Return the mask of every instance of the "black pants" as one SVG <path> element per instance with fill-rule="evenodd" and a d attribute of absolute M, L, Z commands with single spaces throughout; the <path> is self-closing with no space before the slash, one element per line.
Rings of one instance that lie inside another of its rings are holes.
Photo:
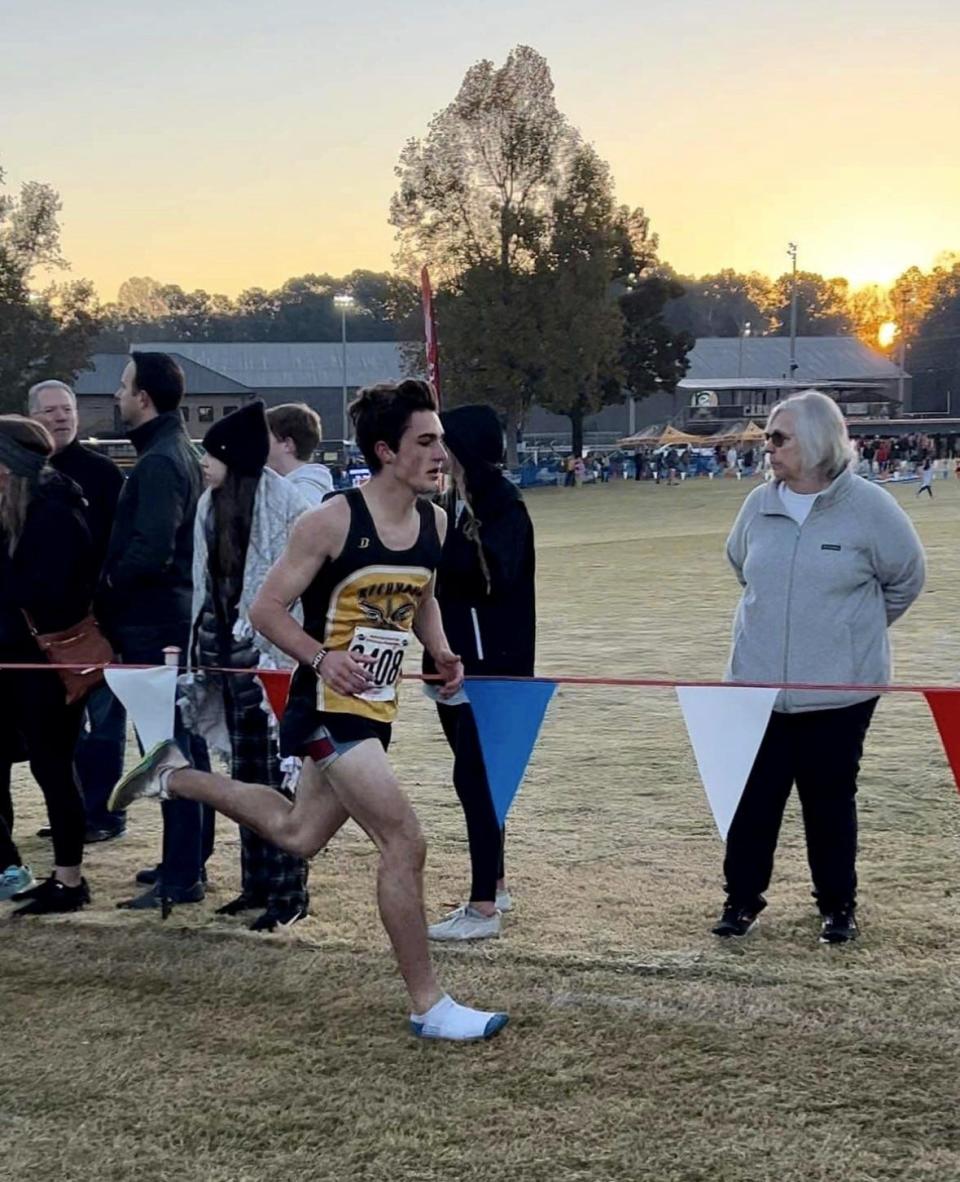
<path fill-rule="evenodd" d="M 64 867 L 78 866 L 82 863 L 85 831 L 84 807 L 74 768 L 73 757 L 83 713 L 83 702 L 66 705 L 63 685 L 56 673 L 38 670 L 0 672 L 0 709 L 4 711 L 5 722 L 22 742 L 32 774 L 44 796 L 51 828 L 55 864 Z M 13 811 L 9 785 L 10 765 L 5 760 L 0 775 L 0 859 L 5 867 L 19 862 L 19 854 L 12 841 Z"/>
<path fill-rule="evenodd" d="M 243 783 L 268 786 L 285 796 L 279 753 L 275 739 L 270 732 L 267 713 L 262 709 L 263 693 L 260 684 L 254 677 L 228 676 L 223 676 L 224 705 L 231 745 L 230 776 Z M 283 910 L 307 907 L 308 862 L 282 849 L 241 824 L 241 891 L 259 905 Z M 228 662 L 221 657 L 216 663 L 223 665 Z"/>
<path fill-rule="evenodd" d="M 494 903 L 497 881 L 504 877 L 504 843 L 505 831 L 498 823 L 488 783 L 473 712 L 468 704 L 454 706 L 438 704 L 438 714 L 449 745 L 454 755 L 453 781 L 465 815 L 472 870 L 471 901 Z"/>
<path fill-rule="evenodd" d="M 877 702 L 877 698 L 845 708 L 797 713 L 772 713 L 728 835 L 724 871 L 730 904 L 757 911 L 765 907 L 763 892 L 769 887 L 782 817 L 792 786 L 796 783 L 802 809 L 809 865 L 819 909 L 825 914 L 856 903 L 857 812 L 856 805 L 857 778 L 863 744 Z"/>
<path fill-rule="evenodd" d="M 188 890 L 200 881 L 205 864 L 212 851 L 214 842 L 214 811 L 207 806 L 182 797 L 162 802 L 163 838 L 161 862 L 161 886 L 172 893 Z M 163 665 L 163 646 L 173 643 L 186 650 L 188 627 L 164 627 L 144 625 L 118 627 L 111 636 L 124 663 Z M 202 740 L 185 732 L 177 709 L 174 737 L 184 755 L 197 770 L 210 771 L 210 764 L 205 745 Z"/>

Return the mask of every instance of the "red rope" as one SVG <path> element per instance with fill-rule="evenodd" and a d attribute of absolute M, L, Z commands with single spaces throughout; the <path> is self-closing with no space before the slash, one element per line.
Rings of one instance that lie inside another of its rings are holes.
<path fill-rule="evenodd" d="M 814 683 L 783 683 L 659 678 L 617 678 L 568 675 L 526 677 L 493 676 L 481 675 L 467 679 L 482 681 L 539 682 L 562 685 L 649 688 L 758 688 L 795 691 L 897 693 L 960 693 L 960 686 L 952 685 L 897 683 L 883 685 Z M 35 663 L 0 663 L 0 672 L 27 670 L 51 670 L 66 669 L 78 671 L 91 671 L 95 669 L 140 670 L 166 667 L 158 664 L 106 664 L 102 665 Z M 275 672 L 280 673 L 293 672 L 285 669 L 241 669 L 199 665 L 190 671 L 235 675 L 244 675 Z M 439 675 L 404 674 L 402 679 L 414 681 L 441 681 Z"/>

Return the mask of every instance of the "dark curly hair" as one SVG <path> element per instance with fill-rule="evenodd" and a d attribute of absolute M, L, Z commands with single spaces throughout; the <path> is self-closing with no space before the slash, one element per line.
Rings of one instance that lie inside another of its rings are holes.
<path fill-rule="evenodd" d="M 381 383 L 361 389 L 349 412 L 354 424 L 356 442 L 373 474 L 383 467 L 375 451 L 377 442 L 384 442 L 394 451 L 398 450 L 401 438 L 413 413 L 422 410 L 437 411 L 436 395 L 429 383 L 416 379 L 408 379 L 398 383 Z"/>

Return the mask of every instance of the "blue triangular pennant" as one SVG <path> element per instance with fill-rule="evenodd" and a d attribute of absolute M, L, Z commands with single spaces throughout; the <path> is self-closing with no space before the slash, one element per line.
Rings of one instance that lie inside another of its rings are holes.
<path fill-rule="evenodd" d="M 539 733 L 546 710 L 556 687 L 551 681 L 476 680 L 467 678 L 465 688 L 475 719 L 489 785 L 498 821 L 502 826 L 520 786 Z"/>

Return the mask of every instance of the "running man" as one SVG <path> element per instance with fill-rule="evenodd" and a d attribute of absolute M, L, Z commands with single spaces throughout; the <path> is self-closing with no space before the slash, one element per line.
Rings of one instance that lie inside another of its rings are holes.
<path fill-rule="evenodd" d="M 281 751 L 304 758 L 295 802 L 274 791 L 191 769 L 173 742 L 160 743 L 116 786 L 109 807 L 120 808 L 141 797 L 200 800 L 293 854 L 309 858 L 325 847 L 349 817 L 358 822 L 379 849 L 378 900 L 382 919 L 411 999 L 410 1030 L 419 1037 L 462 1041 L 492 1037 L 508 1022 L 507 1014 L 481 1011 L 458 1004 L 438 987 L 428 949 L 422 885 L 425 845 L 419 823 L 386 758 L 404 649 L 413 630 L 436 663 L 443 696 L 452 696 L 464 681 L 461 660 L 449 648 L 434 595 L 435 574 L 447 524 L 442 509 L 417 497 L 433 492 L 446 457 L 434 394 L 425 382 L 410 380 L 363 389 L 351 409 L 357 443 L 373 475 L 363 487 L 339 495 L 298 519 L 285 551 L 264 582 L 249 616 L 260 633 L 299 662 L 281 727 Z M 303 602 L 303 627 L 288 609 L 298 598 Z"/>
<path fill-rule="evenodd" d="M 929 494 L 930 498 L 933 499 L 933 481 L 935 473 L 931 459 L 928 455 L 924 460 L 921 472 L 921 482 L 916 495 L 918 496 L 925 491 Z"/>

